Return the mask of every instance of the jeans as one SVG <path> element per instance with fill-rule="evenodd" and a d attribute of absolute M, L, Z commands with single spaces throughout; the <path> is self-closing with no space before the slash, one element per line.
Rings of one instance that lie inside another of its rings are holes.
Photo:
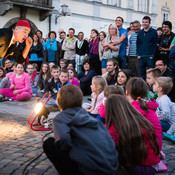
<path fill-rule="evenodd" d="M 140 57 L 142 58 L 138 59 L 139 63 L 139 71 L 140 77 L 144 79 L 145 81 L 146 79 L 146 68 L 154 68 L 154 59 L 150 59 L 150 57 Z"/>
<path fill-rule="evenodd" d="M 134 73 L 134 77 L 138 77 L 139 75 L 139 67 L 138 58 L 135 56 L 129 56 L 128 61 L 128 69 L 130 70 Z"/>
<path fill-rule="evenodd" d="M 124 56 L 120 56 L 118 57 L 122 60 L 121 69 L 126 69 L 127 66 L 125 65 L 127 64 L 126 57 Z"/>

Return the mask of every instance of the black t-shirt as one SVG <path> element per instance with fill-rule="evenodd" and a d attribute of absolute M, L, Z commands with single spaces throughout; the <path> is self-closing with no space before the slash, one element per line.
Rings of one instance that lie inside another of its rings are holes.
<path fill-rule="evenodd" d="M 169 35 L 167 35 L 163 34 L 160 38 L 159 42 L 159 46 L 165 48 L 169 48 L 172 41 L 175 35 L 172 31 Z M 162 51 L 158 50 L 158 55 L 159 59 L 166 59 L 167 60 L 169 56 L 169 53 L 171 52 L 167 51 Z"/>

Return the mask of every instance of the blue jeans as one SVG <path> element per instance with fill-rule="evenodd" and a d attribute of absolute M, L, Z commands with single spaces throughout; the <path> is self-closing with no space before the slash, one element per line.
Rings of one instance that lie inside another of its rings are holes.
<path fill-rule="evenodd" d="M 142 58 L 138 59 L 139 63 L 139 73 L 140 75 L 139 76 L 145 80 L 146 80 L 146 68 L 154 68 L 154 59 L 150 59 L 150 57 L 140 57 Z"/>

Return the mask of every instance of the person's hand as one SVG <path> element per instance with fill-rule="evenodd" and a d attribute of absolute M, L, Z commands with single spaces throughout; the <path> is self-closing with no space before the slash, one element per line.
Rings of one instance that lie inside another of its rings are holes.
<path fill-rule="evenodd" d="M 15 89 L 13 92 L 14 95 L 17 95 L 18 93 L 17 89 L 16 91 Z"/>
<path fill-rule="evenodd" d="M 14 89 L 15 87 L 16 86 L 12 84 L 10 87 L 10 89 Z"/>
<path fill-rule="evenodd" d="M 164 51 L 164 48 L 163 47 L 159 47 L 160 52 L 161 51 Z"/>
<path fill-rule="evenodd" d="M 91 106 L 89 105 L 84 108 L 88 111 L 89 110 Z"/>
<path fill-rule="evenodd" d="M 106 43 L 102 43 L 103 48 L 104 47 L 108 46 L 109 43 L 107 41 Z"/>
<path fill-rule="evenodd" d="M 31 38 L 29 36 L 26 40 L 26 47 L 30 48 L 32 46 L 33 42 Z"/>
<path fill-rule="evenodd" d="M 150 59 L 153 59 L 153 57 L 150 57 Z"/>
<path fill-rule="evenodd" d="M 142 56 L 137 56 L 138 59 L 142 58 L 140 57 Z"/>

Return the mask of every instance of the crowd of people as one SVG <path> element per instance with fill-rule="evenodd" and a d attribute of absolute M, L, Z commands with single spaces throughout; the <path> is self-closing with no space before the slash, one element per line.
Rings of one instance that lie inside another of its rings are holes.
<path fill-rule="evenodd" d="M 90 38 L 84 38 L 84 33 L 80 32 L 75 37 L 75 30 L 69 27 L 68 34 L 62 29 L 58 30 L 59 40 L 55 31 L 50 31 L 47 38 L 42 38 L 42 31 L 38 30 L 33 36 L 32 39 L 28 37 L 30 30 L 30 25 L 24 21 L 18 22 L 14 30 L 10 31 L 1 29 L 5 33 L 11 33 L 11 38 L 7 43 L 8 47 L 2 52 L 1 46 L 0 50 L 1 65 L 0 68 L 0 101 L 11 100 L 29 100 L 34 96 L 42 97 L 46 92 L 52 94 L 46 106 L 51 109 L 53 107 L 61 111 L 53 121 L 53 129 L 55 138 L 50 138 L 45 141 L 43 147 L 46 154 L 61 175 L 68 174 L 92 174 L 96 175 L 101 174 L 111 174 L 117 170 L 119 164 L 123 167 L 131 174 L 140 174 L 151 175 L 156 173 L 159 169 L 159 163 L 165 156 L 162 150 L 162 135 L 175 143 L 175 40 L 175 35 L 172 31 L 172 25 L 170 21 L 164 21 L 161 26 L 156 30 L 151 27 L 151 18 L 145 15 L 142 20 L 142 24 L 137 20 L 131 22 L 129 28 L 124 29 L 123 26 L 124 21 L 122 17 L 117 17 L 114 24 L 110 24 L 107 32 L 103 31 L 99 32 L 95 29 L 91 30 Z M 91 103 L 82 108 L 83 95 L 91 95 Z M 12 45 L 14 54 L 10 54 Z M 20 33 L 25 33 L 21 37 Z"/>

